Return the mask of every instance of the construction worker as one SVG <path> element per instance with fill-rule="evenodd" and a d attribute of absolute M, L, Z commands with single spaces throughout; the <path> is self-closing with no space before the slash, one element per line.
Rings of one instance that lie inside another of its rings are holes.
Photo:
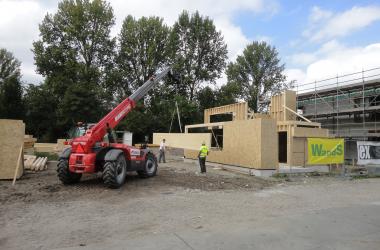
<path fill-rule="evenodd" d="M 206 147 L 205 142 L 203 142 L 201 148 L 200 146 L 200 150 L 198 154 L 199 161 L 201 172 L 202 173 L 206 173 L 206 166 L 205 164 L 207 155 L 208 155 L 209 150 L 207 146 Z"/>
<path fill-rule="evenodd" d="M 163 163 L 166 163 L 165 156 L 165 152 L 166 148 L 165 141 L 166 141 L 164 138 L 160 144 L 159 153 L 159 163 L 161 163 L 161 159 L 163 159 Z"/>

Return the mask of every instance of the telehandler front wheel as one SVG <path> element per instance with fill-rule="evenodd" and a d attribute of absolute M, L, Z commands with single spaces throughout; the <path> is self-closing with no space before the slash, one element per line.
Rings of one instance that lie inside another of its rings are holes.
<path fill-rule="evenodd" d="M 124 155 L 120 154 L 116 160 L 117 161 L 108 161 L 104 164 L 103 171 L 103 180 L 105 185 L 110 188 L 118 188 L 124 184 L 126 178 L 127 170 L 126 165 L 126 161 Z"/>
<path fill-rule="evenodd" d="M 62 159 L 58 162 L 57 167 L 57 171 L 59 180 L 65 185 L 70 184 L 76 183 L 80 181 L 82 174 L 77 173 L 73 173 L 69 171 L 69 167 L 68 162 L 66 159 Z"/>

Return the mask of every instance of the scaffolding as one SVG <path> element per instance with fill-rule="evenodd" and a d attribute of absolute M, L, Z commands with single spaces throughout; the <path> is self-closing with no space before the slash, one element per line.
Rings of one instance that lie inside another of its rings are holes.
<path fill-rule="evenodd" d="M 380 140 L 380 67 L 338 76 L 309 83 L 296 85 L 293 90 L 297 91 L 297 109 L 303 116 L 315 122 L 321 123 L 323 128 L 328 128 L 332 136 L 344 138 L 348 141 L 365 140 Z"/>

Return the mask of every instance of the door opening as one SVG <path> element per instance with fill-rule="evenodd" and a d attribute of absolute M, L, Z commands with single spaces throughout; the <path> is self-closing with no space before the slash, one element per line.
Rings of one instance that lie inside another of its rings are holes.
<path fill-rule="evenodd" d="M 287 132 L 279 132 L 278 135 L 279 135 L 278 139 L 279 151 L 278 149 L 279 155 L 279 162 L 282 163 L 287 163 Z"/>

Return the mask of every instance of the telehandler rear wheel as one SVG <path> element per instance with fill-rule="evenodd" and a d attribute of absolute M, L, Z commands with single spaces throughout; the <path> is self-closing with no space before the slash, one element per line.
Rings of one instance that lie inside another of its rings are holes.
<path fill-rule="evenodd" d="M 110 188 L 118 188 L 124 184 L 126 178 L 127 170 L 126 165 L 126 161 L 124 155 L 120 154 L 122 155 L 119 155 L 116 161 L 108 161 L 104 164 L 103 171 L 103 180 L 105 185 Z"/>
<path fill-rule="evenodd" d="M 69 171 L 68 161 L 66 159 L 62 159 L 58 162 L 57 167 L 58 177 L 61 182 L 66 185 L 76 183 L 80 181 L 82 174 L 77 173 L 73 173 Z"/>

